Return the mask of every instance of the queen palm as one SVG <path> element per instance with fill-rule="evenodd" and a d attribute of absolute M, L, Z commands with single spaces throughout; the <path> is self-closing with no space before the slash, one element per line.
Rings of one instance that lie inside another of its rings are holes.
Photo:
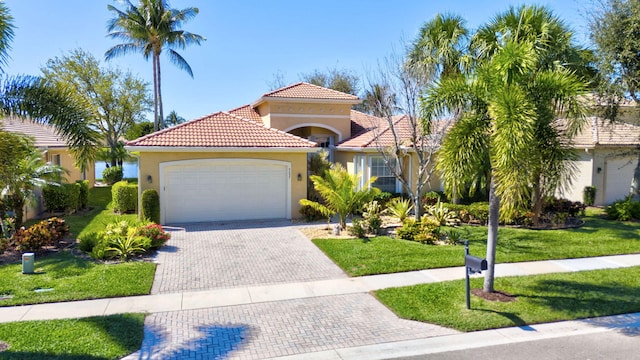
<path fill-rule="evenodd" d="M 510 218 L 520 209 L 529 206 L 530 196 L 532 154 L 537 151 L 536 137 L 541 119 L 556 115 L 561 110 L 571 118 L 580 113 L 578 98 L 584 91 L 584 82 L 568 70 L 559 66 L 548 69 L 542 65 L 547 54 L 532 38 L 517 36 L 517 31 L 500 36 L 497 44 L 490 54 L 478 58 L 474 69 L 468 74 L 445 78 L 425 95 L 424 110 L 431 116 L 438 116 L 458 109 L 462 109 L 458 120 L 444 140 L 439 154 L 438 165 L 449 193 L 458 191 L 477 178 L 477 173 L 489 170 L 489 222 L 487 242 L 487 258 L 489 268 L 485 277 L 484 291 L 494 292 L 494 271 L 499 217 Z"/>
<path fill-rule="evenodd" d="M 154 86 L 154 131 L 163 128 L 163 116 L 161 86 L 161 77 L 160 54 L 166 49 L 170 61 L 193 77 L 192 69 L 185 59 L 174 48 L 184 49 L 187 45 L 199 44 L 206 39 L 202 36 L 181 30 L 182 24 L 196 16 L 199 12 L 198 8 L 190 7 L 179 10 L 170 8 L 168 1 L 164 0 L 140 0 L 137 6 L 127 1 L 127 9 L 123 11 L 110 4 L 107 8 L 115 13 L 115 17 L 108 22 L 109 37 L 125 41 L 125 43 L 119 44 L 106 51 L 105 58 L 109 60 L 117 56 L 138 52 L 142 53 L 145 59 L 152 57 Z"/>

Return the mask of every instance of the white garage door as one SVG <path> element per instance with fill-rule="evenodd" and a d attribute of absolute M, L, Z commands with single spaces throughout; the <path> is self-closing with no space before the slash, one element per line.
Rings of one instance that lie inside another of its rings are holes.
<path fill-rule="evenodd" d="M 633 157 L 626 157 L 622 158 L 611 158 L 606 160 L 606 175 L 605 184 L 606 188 L 605 195 L 605 203 L 609 204 L 617 200 L 623 199 L 628 196 L 633 175 L 637 161 L 637 158 Z"/>
<path fill-rule="evenodd" d="M 164 223 L 180 223 L 214 221 L 289 218 L 290 189 L 289 180 L 289 164 L 284 162 L 247 159 L 218 159 L 216 160 L 200 160 L 173 162 L 161 164 L 162 183 L 160 184 L 163 191 L 161 198 Z"/>

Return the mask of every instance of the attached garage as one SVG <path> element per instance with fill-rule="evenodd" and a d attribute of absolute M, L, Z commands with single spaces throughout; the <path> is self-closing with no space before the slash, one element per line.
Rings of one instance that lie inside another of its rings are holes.
<path fill-rule="evenodd" d="M 283 161 L 256 159 L 201 159 L 160 163 L 161 214 L 162 223 L 177 223 L 238 220 L 273 219 L 291 218 L 291 187 L 290 174 L 291 164 Z"/>
<path fill-rule="evenodd" d="M 637 157 L 628 156 L 624 157 L 607 158 L 605 164 L 605 204 L 609 204 L 617 200 L 623 199 L 629 195 L 630 188 L 636 163 L 637 163 Z"/>

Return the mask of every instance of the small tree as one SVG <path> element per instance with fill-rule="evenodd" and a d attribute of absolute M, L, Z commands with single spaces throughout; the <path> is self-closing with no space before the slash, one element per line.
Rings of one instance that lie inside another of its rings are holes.
<path fill-rule="evenodd" d="M 342 229 L 346 229 L 346 220 L 348 216 L 359 210 L 376 195 L 381 191 L 376 188 L 370 188 L 370 184 L 377 179 L 373 176 L 369 181 L 362 189 L 358 189 L 359 180 L 359 176 L 351 174 L 339 164 L 335 164 L 331 169 L 326 172 L 324 177 L 313 175 L 310 176 L 316 190 L 324 200 L 324 204 L 306 199 L 299 200 L 301 205 L 311 207 L 328 217 L 338 213 L 340 225 Z"/>

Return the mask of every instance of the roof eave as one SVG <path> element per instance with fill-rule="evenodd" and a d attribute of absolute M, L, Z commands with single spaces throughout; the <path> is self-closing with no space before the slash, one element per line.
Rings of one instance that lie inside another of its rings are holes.
<path fill-rule="evenodd" d="M 282 102 L 305 103 L 321 103 L 342 104 L 355 105 L 363 102 L 359 99 L 330 99 L 308 98 L 290 97 L 268 96 L 263 96 L 259 99 L 251 104 L 252 108 L 256 108 L 263 103 L 268 102 Z"/>
<path fill-rule="evenodd" d="M 128 152 L 238 152 L 242 153 L 257 152 L 263 152 L 268 153 L 270 152 L 283 153 L 287 152 L 292 153 L 309 153 L 318 152 L 323 148 L 317 147 L 297 147 L 293 148 L 287 147 L 194 147 L 172 146 L 144 146 L 126 145 L 125 148 Z"/>

